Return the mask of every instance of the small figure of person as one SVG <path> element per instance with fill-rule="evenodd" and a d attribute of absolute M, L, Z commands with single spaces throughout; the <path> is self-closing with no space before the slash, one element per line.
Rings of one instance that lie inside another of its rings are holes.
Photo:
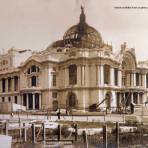
<path fill-rule="evenodd" d="M 66 110 L 66 114 L 68 117 L 69 113 L 69 108 L 67 106 Z"/>
<path fill-rule="evenodd" d="M 60 116 L 61 112 L 60 114 L 60 108 L 58 114 L 57 112 L 58 120 L 60 120 Z"/>
<path fill-rule="evenodd" d="M 11 113 L 11 117 L 12 119 L 14 115 L 12 111 Z"/>

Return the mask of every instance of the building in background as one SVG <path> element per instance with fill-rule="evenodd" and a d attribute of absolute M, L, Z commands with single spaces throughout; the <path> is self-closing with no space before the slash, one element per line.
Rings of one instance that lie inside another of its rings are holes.
<path fill-rule="evenodd" d="M 11 49 L 5 54 L 0 54 L 0 102 L 11 102 L 23 105 L 29 110 L 37 110 L 49 108 L 55 110 L 58 108 L 72 108 L 84 110 L 88 109 L 90 105 L 97 103 L 101 103 L 100 106 L 110 109 L 111 107 L 117 108 L 124 104 L 129 107 L 131 103 L 142 105 L 147 101 L 148 95 L 148 61 L 137 62 L 135 53 L 135 49 L 129 49 L 125 43 L 121 45 L 121 49 L 118 53 L 114 53 L 111 45 L 104 43 L 100 33 L 95 29 L 87 24 L 83 6 L 81 9 L 80 20 L 78 24 L 71 27 L 66 31 L 62 39 L 55 42 L 46 49 L 42 51 L 33 53 L 31 50 L 23 50 Z"/>

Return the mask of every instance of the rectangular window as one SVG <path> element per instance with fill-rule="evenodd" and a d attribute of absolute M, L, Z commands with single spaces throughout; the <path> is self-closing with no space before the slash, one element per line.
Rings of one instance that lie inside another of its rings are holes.
<path fill-rule="evenodd" d="M 14 100 L 16 105 L 17 103 L 17 97 L 16 95 L 14 99 L 16 100 Z"/>
<path fill-rule="evenodd" d="M 36 76 L 32 76 L 31 79 L 31 86 L 37 86 L 37 77 Z"/>
<path fill-rule="evenodd" d="M 56 86 L 56 75 L 53 75 L 53 86 Z"/>
<path fill-rule="evenodd" d="M 121 107 L 120 106 L 120 93 L 118 92 L 116 93 L 116 97 L 117 101 L 116 99 L 117 104 L 117 108 Z"/>
<path fill-rule="evenodd" d="M 27 102 L 26 104 L 27 99 L 27 95 L 25 94 L 23 94 L 23 105 L 26 106 Z"/>
<path fill-rule="evenodd" d="M 146 88 L 148 88 L 148 74 L 146 74 Z"/>
<path fill-rule="evenodd" d="M 11 90 L 11 78 L 8 78 L 8 92 L 12 91 Z"/>
<path fill-rule="evenodd" d="M 14 78 L 14 91 L 17 91 L 18 89 L 18 77 L 16 75 Z"/>
<path fill-rule="evenodd" d="M 11 97 L 8 97 L 8 102 L 11 102 Z"/>
<path fill-rule="evenodd" d="M 77 66 L 75 65 L 70 65 L 68 69 L 69 69 L 69 84 L 72 85 L 78 84 L 77 83 Z M 82 72 L 84 84 L 85 84 L 85 66 L 82 66 Z"/>
<path fill-rule="evenodd" d="M 3 96 L 2 98 L 2 102 L 5 102 L 5 98 Z"/>
<path fill-rule="evenodd" d="M 115 80 L 114 78 L 114 83 L 117 87 L 118 83 L 118 69 L 116 67 L 114 70 L 114 74 Z"/>
<path fill-rule="evenodd" d="M 57 98 L 57 92 L 52 92 L 52 98 Z"/>
<path fill-rule="evenodd" d="M 104 84 L 110 84 L 110 66 L 108 65 L 104 65 Z"/>
<path fill-rule="evenodd" d="M 136 86 L 140 86 L 139 85 L 140 76 L 139 73 L 136 73 Z"/>
<path fill-rule="evenodd" d="M 143 85 L 142 75 L 142 73 L 140 76 L 140 83 L 142 87 Z"/>
<path fill-rule="evenodd" d="M 5 79 L 2 79 L 2 92 L 5 92 Z"/>

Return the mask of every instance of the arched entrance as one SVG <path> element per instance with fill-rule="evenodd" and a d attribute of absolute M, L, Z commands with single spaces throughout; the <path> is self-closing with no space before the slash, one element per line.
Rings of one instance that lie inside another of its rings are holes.
<path fill-rule="evenodd" d="M 56 100 L 54 100 L 52 104 L 53 106 L 53 111 L 57 111 L 58 107 L 58 101 Z"/>
<path fill-rule="evenodd" d="M 106 108 L 109 109 L 111 108 L 111 103 L 112 93 L 111 92 L 107 92 L 105 96 L 105 100 Z"/>
<path fill-rule="evenodd" d="M 68 97 L 66 103 L 66 107 L 69 108 L 74 109 L 72 108 L 77 108 L 77 103 L 78 105 L 77 99 L 75 93 L 71 92 L 68 94 Z"/>

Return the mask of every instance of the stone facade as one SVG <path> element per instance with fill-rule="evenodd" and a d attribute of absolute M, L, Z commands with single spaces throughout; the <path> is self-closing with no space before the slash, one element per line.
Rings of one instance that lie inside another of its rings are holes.
<path fill-rule="evenodd" d="M 85 110 L 89 108 L 89 106 L 95 103 L 101 103 L 100 107 L 112 108 L 113 107 L 117 108 L 124 104 L 129 107 L 131 103 L 140 104 L 147 102 L 148 94 L 148 61 L 137 62 L 135 53 L 135 49 L 129 49 L 125 43 L 121 45 L 121 49 L 117 53 L 113 53 L 112 46 L 104 43 L 100 34 L 92 27 L 87 24 L 83 8 L 81 8 L 80 22 L 76 25 L 72 26 L 64 35 L 63 39 L 55 42 L 43 51 L 37 52 L 33 52 L 29 50 L 23 50 L 11 49 L 5 54 L 1 54 L 0 69 L 0 102 L 12 102 L 26 106 L 28 110 L 36 110 L 49 108 L 55 110 L 58 108 L 73 108 Z"/>

